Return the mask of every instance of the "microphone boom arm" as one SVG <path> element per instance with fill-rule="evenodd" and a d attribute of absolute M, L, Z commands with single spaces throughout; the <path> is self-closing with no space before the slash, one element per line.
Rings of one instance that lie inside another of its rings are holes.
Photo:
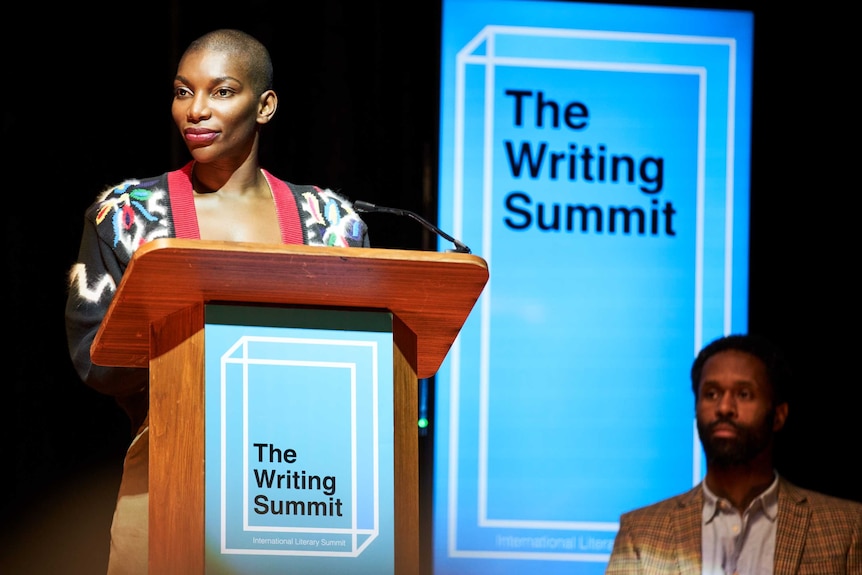
<path fill-rule="evenodd" d="M 396 215 L 409 217 L 417 221 L 425 227 L 436 234 L 453 243 L 456 247 L 455 252 L 471 254 L 471 250 L 464 244 L 451 236 L 433 224 L 412 211 L 395 208 L 383 207 L 368 202 L 360 201 L 355 201 L 353 204 L 354 209 L 359 212 L 373 212 L 388 213 Z"/>

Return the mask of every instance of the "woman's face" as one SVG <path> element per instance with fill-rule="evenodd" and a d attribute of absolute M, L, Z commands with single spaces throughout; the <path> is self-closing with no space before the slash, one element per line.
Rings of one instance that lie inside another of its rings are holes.
<path fill-rule="evenodd" d="M 263 99 L 255 94 L 251 82 L 239 56 L 227 52 L 204 50 L 199 50 L 185 55 L 181 61 L 174 82 L 174 93 L 172 107 L 172 115 L 184 141 L 196 162 L 205 163 L 226 161 L 238 164 L 242 163 L 252 151 L 256 138 L 258 125 L 267 121 L 268 117 L 260 112 Z"/>

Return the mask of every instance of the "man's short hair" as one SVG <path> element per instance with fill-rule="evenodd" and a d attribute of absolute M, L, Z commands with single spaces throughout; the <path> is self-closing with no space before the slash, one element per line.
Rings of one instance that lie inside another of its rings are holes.
<path fill-rule="evenodd" d="M 270 55 L 266 47 L 254 37 L 242 31 L 233 29 L 219 29 L 210 32 L 194 40 L 184 52 L 183 57 L 188 54 L 202 50 L 225 52 L 238 56 L 243 59 L 255 94 L 259 95 L 273 87 L 273 67 Z"/>
<path fill-rule="evenodd" d="M 720 352 L 732 350 L 747 353 L 759 359 L 765 366 L 770 386 L 772 391 L 773 406 L 786 402 L 792 374 L 788 364 L 778 347 L 764 337 L 750 334 L 735 334 L 719 338 L 711 342 L 701 350 L 694 361 L 691 370 L 691 382 L 693 392 L 697 400 L 699 390 L 699 386 L 704 366 L 707 360 Z"/>

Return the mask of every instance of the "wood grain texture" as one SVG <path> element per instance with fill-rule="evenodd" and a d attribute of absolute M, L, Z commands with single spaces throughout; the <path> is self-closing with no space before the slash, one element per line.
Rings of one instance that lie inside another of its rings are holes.
<path fill-rule="evenodd" d="M 202 574 L 204 570 L 204 445 L 204 404 L 204 322 L 203 307 L 198 304 L 153 323 L 154 358 L 150 363 L 150 436 L 149 479 L 150 509 L 149 572 L 168 575 Z"/>
<path fill-rule="evenodd" d="M 231 303 L 248 302 L 353 309 L 385 309 L 391 311 L 417 338 L 415 367 L 418 377 L 427 378 L 435 374 L 487 283 L 489 275 L 487 264 L 482 258 L 470 254 L 365 248 L 340 248 L 237 243 L 171 239 L 158 239 L 139 248 L 129 265 L 91 349 L 92 360 L 99 365 L 146 367 L 150 359 L 149 335 L 151 323 L 185 308 L 202 303 L 220 302 Z"/>
<path fill-rule="evenodd" d="M 394 455 L 394 503 L 395 557 L 395 575 L 419 575 L 420 570 L 419 555 L 420 541 L 418 443 L 418 377 L 408 358 L 415 355 L 416 338 L 394 335 L 393 363 Z M 396 316 L 393 333 L 404 332 Z"/>

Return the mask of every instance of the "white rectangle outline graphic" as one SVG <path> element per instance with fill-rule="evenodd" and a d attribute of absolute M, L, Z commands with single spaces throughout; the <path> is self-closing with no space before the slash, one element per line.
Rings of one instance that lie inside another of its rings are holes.
<path fill-rule="evenodd" d="M 677 44 L 726 46 L 728 50 L 728 95 L 726 161 L 724 295 L 724 334 L 730 333 L 732 304 L 732 266 L 736 65 L 736 39 L 728 37 L 693 36 L 488 25 L 456 54 L 456 63 L 453 192 L 453 228 L 455 237 L 463 236 L 463 177 L 465 74 L 467 64 L 484 64 L 486 69 L 484 154 L 483 163 L 483 209 L 482 236 L 483 256 L 491 269 L 492 160 L 493 90 L 495 65 L 657 73 L 693 74 L 699 77 L 698 119 L 694 353 L 702 346 L 704 177 L 705 169 L 706 67 L 653 64 L 537 59 L 495 56 L 495 38 L 497 34 L 543 37 L 555 37 Z M 453 344 L 450 355 L 450 400 L 448 506 L 448 533 L 447 548 L 449 557 L 474 558 L 498 558 L 603 562 L 609 559 L 608 553 L 548 553 L 459 550 L 457 545 L 459 392 L 460 380 L 460 336 Z M 483 527 L 618 531 L 618 522 L 591 522 L 492 520 L 486 518 L 487 479 L 486 474 L 488 398 L 490 355 L 490 311 L 491 277 L 480 298 L 480 338 L 479 495 L 478 526 Z M 695 456 L 692 471 L 693 485 L 702 477 L 701 457 Z M 483 41 L 486 46 L 485 56 L 472 55 Z M 696 431 L 692 436 L 695 453 L 699 453 Z"/>
<path fill-rule="evenodd" d="M 226 554 L 259 555 L 352 557 L 358 557 L 379 534 L 379 477 L 378 346 L 377 342 L 352 340 L 250 336 L 242 336 L 221 356 L 220 399 L 220 423 L 221 491 L 220 495 L 221 553 Z M 310 528 L 264 527 L 250 525 L 248 519 L 248 368 L 250 364 L 271 365 L 307 366 L 350 370 L 351 385 L 351 510 L 352 528 Z M 352 548 L 344 552 L 334 551 L 280 550 L 232 548 L 227 546 L 226 517 L 227 498 L 226 481 L 227 470 L 226 459 L 226 410 L 227 364 L 242 364 L 243 376 L 243 531 L 351 534 Z M 299 344 L 323 346 L 369 347 L 372 355 L 373 495 L 373 529 L 357 529 L 357 504 L 356 385 L 356 363 L 296 360 L 262 360 L 249 358 L 248 347 L 249 342 Z M 369 535 L 362 544 L 358 545 L 358 535 Z M 231 357 L 238 349 L 242 349 L 240 357 Z"/>

